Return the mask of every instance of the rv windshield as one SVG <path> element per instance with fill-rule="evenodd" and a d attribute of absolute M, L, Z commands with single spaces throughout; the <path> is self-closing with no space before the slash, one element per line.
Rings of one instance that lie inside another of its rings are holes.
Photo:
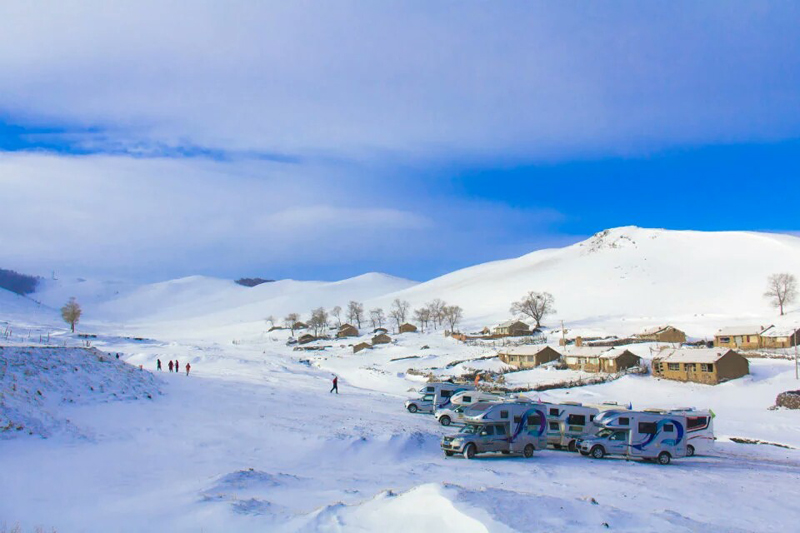
<path fill-rule="evenodd" d="M 605 428 L 603 429 L 602 429 L 596 433 L 596 437 L 601 438 L 606 438 L 613 434 L 616 431 L 613 429 Z"/>
<path fill-rule="evenodd" d="M 462 433 L 467 434 L 479 434 L 482 430 L 484 426 L 482 425 L 472 424 L 470 424 L 465 426 L 465 427 L 462 431 Z"/>

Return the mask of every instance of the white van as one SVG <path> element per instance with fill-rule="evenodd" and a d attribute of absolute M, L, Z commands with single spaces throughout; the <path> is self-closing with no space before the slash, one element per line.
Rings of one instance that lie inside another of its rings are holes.
<path fill-rule="evenodd" d="M 408 411 L 412 413 L 420 412 L 433 414 L 437 408 L 443 408 L 449 406 L 451 396 L 457 392 L 475 389 L 474 385 L 468 384 L 461 384 L 449 382 L 430 382 L 418 391 L 421 396 L 417 398 L 410 399 L 405 402 L 405 406 Z"/>
<path fill-rule="evenodd" d="M 577 446 L 582 455 L 600 459 L 608 455 L 613 455 L 650 460 L 657 460 L 660 464 L 667 465 L 674 458 L 687 457 L 687 419 L 684 413 L 666 413 L 609 410 L 595 417 L 594 423 L 599 429 L 595 435 L 578 441 Z"/>

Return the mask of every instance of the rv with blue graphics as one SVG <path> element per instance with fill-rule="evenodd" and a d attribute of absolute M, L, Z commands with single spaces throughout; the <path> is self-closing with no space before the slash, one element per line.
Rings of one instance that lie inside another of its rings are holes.
<path fill-rule="evenodd" d="M 443 382 L 429 382 L 418 391 L 419 397 L 410 399 L 405 402 L 405 406 L 408 411 L 412 413 L 425 413 L 432 414 L 438 409 L 445 408 L 450 405 L 450 398 L 455 394 L 462 391 L 475 390 L 474 385 L 461 383 Z"/>
<path fill-rule="evenodd" d="M 578 441 L 577 446 L 582 455 L 598 459 L 608 456 L 622 456 L 626 458 L 637 458 L 645 460 L 654 460 L 663 465 L 669 464 L 673 458 L 687 457 L 687 418 L 684 412 L 673 412 L 663 413 L 620 410 L 609 410 L 598 415 L 593 419 L 598 431 L 595 435 Z"/>
<path fill-rule="evenodd" d="M 451 396 L 449 405 L 442 407 L 436 409 L 434 413 L 435 418 L 441 425 L 446 426 L 453 424 L 463 424 L 465 416 L 472 416 L 475 409 L 469 409 L 472 407 L 482 406 L 481 411 L 486 408 L 489 404 L 497 402 L 504 401 L 504 396 L 498 394 L 483 392 L 475 390 L 457 392 Z"/>
<path fill-rule="evenodd" d="M 441 447 L 447 457 L 459 454 L 468 459 L 474 458 L 477 454 L 497 452 L 504 454 L 520 454 L 527 458 L 532 457 L 535 451 L 545 449 L 547 445 L 546 429 L 547 425 L 545 408 L 542 404 L 529 402 L 506 402 L 493 404 L 480 414 L 465 419 L 465 427 L 457 434 L 443 437 Z"/>

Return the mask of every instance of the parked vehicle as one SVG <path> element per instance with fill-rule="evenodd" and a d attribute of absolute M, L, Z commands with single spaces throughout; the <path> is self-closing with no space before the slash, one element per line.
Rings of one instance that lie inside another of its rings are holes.
<path fill-rule="evenodd" d="M 504 394 L 486 392 L 475 390 L 463 390 L 452 395 L 450 399 L 451 403 L 455 406 L 461 406 L 481 402 L 493 402 L 505 400 Z"/>
<path fill-rule="evenodd" d="M 475 389 L 474 385 L 448 382 L 431 382 L 419 390 L 420 397 L 410 399 L 405 402 L 405 406 L 408 411 L 412 413 L 420 412 L 433 414 L 437 408 L 443 408 L 449 405 L 451 396 L 456 393 L 462 391 Z"/>
<path fill-rule="evenodd" d="M 580 439 L 577 444 L 579 450 L 582 455 L 600 459 L 608 455 L 613 455 L 650 460 L 656 460 L 661 464 L 666 465 L 674 458 L 687 457 L 687 419 L 684 413 L 662 413 L 619 410 L 610 410 L 596 416 L 594 422 L 599 429 L 594 436 Z"/>
<path fill-rule="evenodd" d="M 687 420 L 687 456 L 704 455 L 712 452 L 714 448 L 715 438 L 713 426 L 714 413 L 709 410 L 697 410 L 691 407 L 669 409 L 669 413 L 677 413 L 685 415 Z"/>
<path fill-rule="evenodd" d="M 452 401 L 450 407 L 435 410 L 434 416 L 439 423 L 444 426 L 448 426 L 452 424 L 463 425 L 468 417 L 476 416 L 496 402 L 480 402 L 468 404 L 457 405 Z"/>
<path fill-rule="evenodd" d="M 476 454 L 490 452 L 500 452 L 504 454 L 520 454 L 527 458 L 532 457 L 535 450 L 542 450 L 547 446 L 546 427 L 546 417 L 544 407 L 540 404 L 528 402 L 506 402 L 494 404 L 476 416 L 469 417 L 466 421 L 466 426 L 458 434 L 444 437 L 441 442 L 441 446 L 446 456 L 461 454 L 468 459 L 474 458 Z"/>
<path fill-rule="evenodd" d="M 572 452 L 577 451 L 577 440 L 593 435 L 596 431 L 596 426 L 592 423 L 601 410 L 596 407 L 583 405 L 576 402 L 565 402 L 560 404 L 546 404 L 547 409 L 548 429 L 547 436 L 549 445 L 557 449 L 565 448 Z"/>

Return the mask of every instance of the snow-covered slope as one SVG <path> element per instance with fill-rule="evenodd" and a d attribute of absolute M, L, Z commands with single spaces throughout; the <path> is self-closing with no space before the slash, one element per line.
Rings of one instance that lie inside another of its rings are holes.
<path fill-rule="evenodd" d="M 800 238 L 787 235 L 749 232 L 715 232 L 679 231 L 622 227 L 601 232 L 583 242 L 564 248 L 537 251 L 519 258 L 483 264 L 457 271 L 384 298 L 384 303 L 398 296 L 417 306 L 435 297 L 462 306 L 469 323 L 486 324 L 508 318 L 510 304 L 529 291 L 547 291 L 554 295 L 558 313 L 548 321 L 556 324 L 562 319 L 573 325 L 587 325 L 614 322 L 618 333 L 634 333 L 646 325 L 668 322 L 683 326 L 696 335 L 707 335 L 722 323 L 775 321 L 777 313 L 763 296 L 768 275 L 778 272 L 800 272 Z"/>

